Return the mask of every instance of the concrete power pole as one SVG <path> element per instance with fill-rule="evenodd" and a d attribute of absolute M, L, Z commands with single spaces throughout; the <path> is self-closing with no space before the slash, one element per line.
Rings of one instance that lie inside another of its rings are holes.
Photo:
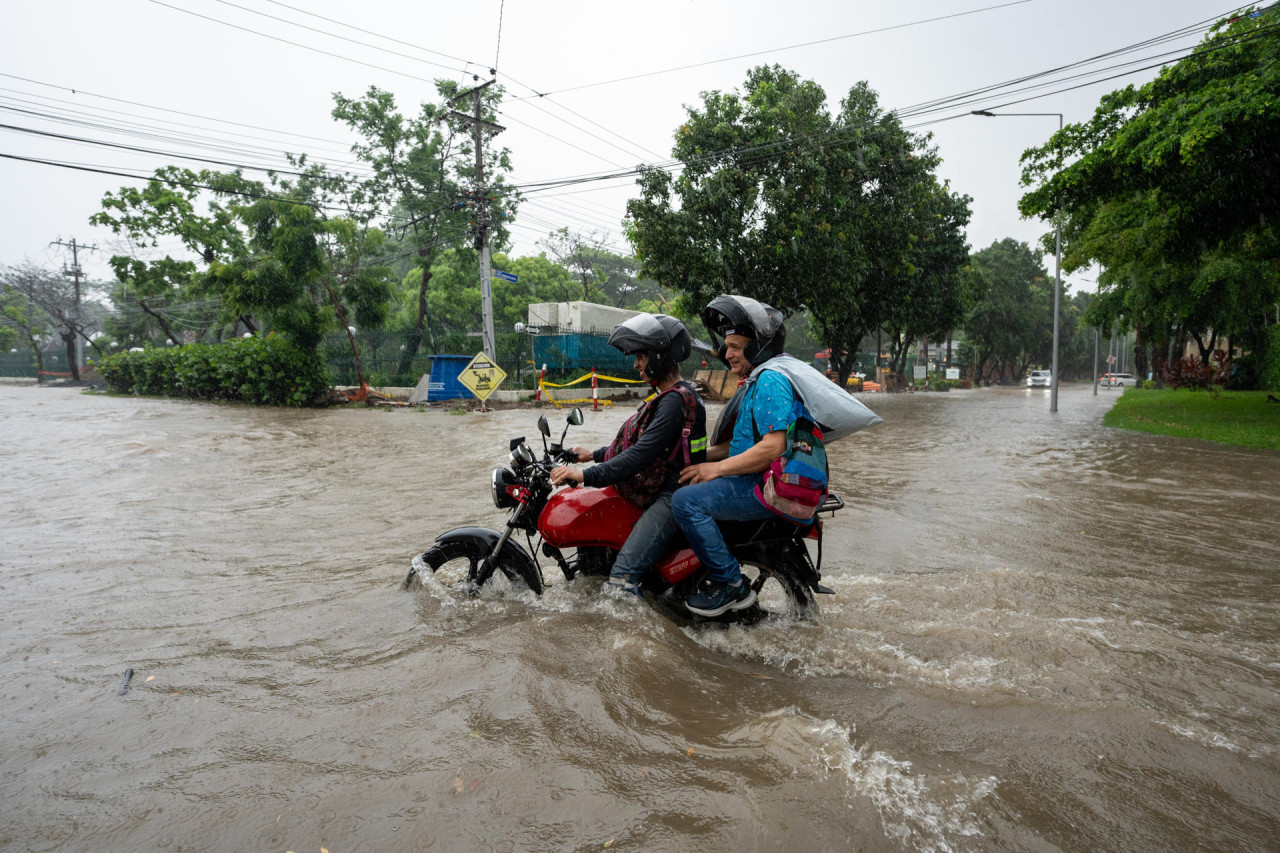
<path fill-rule="evenodd" d="M 78 245 L 76 240 L 73 236 L 69 243 L 60 240 L 54 241 L 49 245 L 57 245 L 71 249 L 73 258 L 71 267 L 67 269 L 64 265 L 64 274 L 73 278 L 75 285 L 75 294 L 73 310 L 73 321 L 75 329 L 75 359 L 76 363 L 74 372 L 77 377 L 84 364 L 83 337 L 80 310 L 81 301 L 80 280 L 84 273 L 78 262 L 78 250 L 82 248 L 92 251 L 97 249 L 96 244 L 88 247 Z"/>
<path fill-rule="evenodd" d="M 450 110 L 449 115 L 471 125 L 475 150 L 475 190 L 477 223 L 476 246 L 480 253 L 480 278 L 482 301 L 484 348 L 486 355 L 496 361 L 496 344 L 493 320 L 490 257 L 488 239 L 491 223 L 484 175 L 482 135 L 486 130 L 496 134 L 506 129 L 502 126 L 481 119 L 481 92 L 496 81 L 490 80 L 453 98 L 450 103 L 455 103 L 469 97 L 473 99 L 472 115 Z"/>

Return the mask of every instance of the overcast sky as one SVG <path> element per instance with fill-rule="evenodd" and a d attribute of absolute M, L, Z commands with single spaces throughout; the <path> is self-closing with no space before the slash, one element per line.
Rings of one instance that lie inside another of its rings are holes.
<path fill-rule="evenodd" d="M 135 175 L 172 163 L 202 168 L 181 155 L 282 168 L 281 151 L 307 152 L 316 160 L 351 169 L 350 134 L 330 118 L 333 91 L 356 97 L 372 86 L 391 91 L 406 114 L 434 96 L 433 79 L 485 80 L 494 66 L 507 93 L 499 142 L 511 149 L 514 184 L 609 172 L 669 158 L 673 133 L 703 91 L 739 89 L 752 66 L 776 63 L 822 85 L 833 113 L 852 84 L 866 79 L 887 108 L 903 110 L 905 124 L 934 134 L 951 187 L 974 198 L 968 240 L 975 251 L 1007 236 L 1032 243 L 1048 226 L 1018 216 L 1020 154 L 1057 130 L 1056 116 L 980 118 L 967 113 L 1037 96 L 1002 111 L 1063 113 L 1067 122 L 1087 120 L 1104 92 L 1154 77 L 1156 68 L 1116 76 L 1175 58 L 1203 38 L 1202 21 L 1226 15 L 1235 7 L 1204 0 L 914 0 L 890 3 L 861 0 L 650 0 L 632 3 L 567 0 L 470 0 L 466 3 L 298 0 L 8 0 L 0 40 L 0 153 Z M 70 253 L 49 243 L 59 239 L 99 247 L 80 261 L 94 277 L 110 278 L 105 262 L 119 245 L 113 234 L 87 224 L 105 192 L 137 180 L 0 157 L 0 263 L 33 262 L 57 270 Z M 618 227 L 635 181 L 626 178 L 531 195 L 513 229 L 515 255 L 537 254 L 537 241 L 558 227 L 609 232 L 615 250 L 629 252 Z M 912 113 L 908 108 L 1036 74 L 1131 46 L 1186 27 L 1189 34 L 928 113 Z M 38 134 L 32 130 L 164 152 L 152 155 Z M 1073 289 L 1093 289 L 1087 273 L 1069 278 Z"/>

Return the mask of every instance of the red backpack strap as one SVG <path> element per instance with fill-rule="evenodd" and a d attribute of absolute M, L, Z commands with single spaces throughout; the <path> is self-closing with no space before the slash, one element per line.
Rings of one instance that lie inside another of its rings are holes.
<path fill-rule="evenodd" d="M 683 452 L 684 466 L 688 467 L 691 463 L 690 445 L 692 429 L 696 422 L 696 414 L 697 402 L 692 391 L 691 391 L 681 383 L 677 383 L 670 391 L 678 391 L 684 403 L 685 414 L 681 437 L 676 446 L 672 450 L 667 461 L 673 461 L 679 453 Z"/>

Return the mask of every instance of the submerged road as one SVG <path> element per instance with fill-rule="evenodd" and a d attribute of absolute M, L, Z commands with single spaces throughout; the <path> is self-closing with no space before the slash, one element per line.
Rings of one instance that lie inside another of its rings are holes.
<path fill-rule="evenodd" d="M 864 397 L 886 423 L 830 447 L 833 485 L 849 505 L 827 528 L 820 617 L 808 624 L 775 619 L 750 629 L 683 631 L 641 605 L 599 595 L 597 581 L 565 582 L 547 567 L 548 594 L 465 600 L 437 585 L 400 590 L 410 559 L 450 526 L 502 523 L 489 498 L 488 470 L 504 461 L 509 437 L 538 435 L 528 409 L 456 416 L 443 411 L 294 411 L 84 395 L 72 390 L 0 386 L 0 720 L 0 850 L 740 850 L 993 851 L 1273 850 L 1280 835 L 1280 454 L 1103 429 L 1099 421 L 1117 392 L 1064 386 L 1055 416 L 1043 388 Z M 569 442 L 605 444 L 626 415 L 625 410 L 590 413 Z"/>

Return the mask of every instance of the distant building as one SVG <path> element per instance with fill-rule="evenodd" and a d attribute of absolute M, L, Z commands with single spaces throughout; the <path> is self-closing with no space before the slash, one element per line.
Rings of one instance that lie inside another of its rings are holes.
<path fill-rule="evenodd" d="M 617 325 L 642 312 L 582 301 L 534 303 L 528 306 L 528 330 L 533 336 L 533 361 L 536 367 L 544 365 L 553 370 L 576 369 L 629 370 L 633 360 L 608 345 L 608 337 Z"/>

